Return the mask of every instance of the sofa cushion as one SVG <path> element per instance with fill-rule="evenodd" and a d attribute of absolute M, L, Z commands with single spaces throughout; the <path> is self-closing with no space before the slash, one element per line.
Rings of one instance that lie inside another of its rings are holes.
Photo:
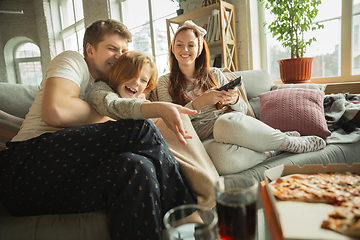
<path fill-rule="evenodd" d="M 42 215 L 18 217 L 6 216 L 0 216 L 0 239 L 15 239 L 54 240 L 60 240 L 64 239 L 69 240 L 111 240 L 108 228 L 108 214 L 102 210 L 87 213 L 69 214 Z"/>
<path fill-rule="evenodd" d="M 303 83 L 301 84 L 287 84 L 275 85 L 271 87 L 271 90 L 276 90 L 290 88 L 296 88 L 313 89 L 318 89 L 325 92 L 326 86 L 328 85 L 324 84 L 307 83 Z"/>
<path fill-rule="evenodd" d="M 10 114 L 21 118 L 25 118 L 25 116 L 28 112 L 30 107 L 36 96 L 38 89 L 39 91 L 39 86 L 35 85 L 25 85 L 9 83 L 0 83 L 0 110 L 1 110 Z"/>
<path fill-rule="evenodd" d="M 259 95 L 262 93 L 270 91 L 272 86 L 274 85 L 274 83 L 269 73 L 265 70 L 250 70 L 246 71 L 241 71 L 233 72 L 240 77 L 240 74 L 243 78 L 243 83 L 246 90 L 247 96 L 250 104 L 256 117 L 259 118 L 260 110 L 260 100 Z"/>
<path fill-rule="evenodd" d="M 16 117 L 5 112 L 0 110 L 0 151 L 4 150 L 6 147 L 6 142 L 9 142 L 16 135 L 19 130 L 23 120 L 24 119 Z"/>
<path fill-rule="evenodd" d="M 241 172 L 241 175 L 251 177 L 253 177 L 259 181 L 265 180 L 264 171 L 282 164 L 287 165 L 296 165 L 303 166 L 307 164 L 317 164 L 324 165 L 340 163 L 345 163 L 351 165 L 359 162 L 360 148 L 360 140 L 359 142 L 347 144 L 328 144 L 324 149 L 317 151 L 305 153 L 297 153 L 283 152 L 282 154 L 272 157 L 261 163 L 251 168 Z"/>
<path fill-rule="evenodd" d="M 316 89 L 288 88 L 290 89 L 283 89 L 266 92 L 260 95 L 261 106 L 260 115 L 260 120 L 272 127 L 280 130 L 284 132 L 287 131 L 297 131 L 302 135 L 316 135 L 320 137 L 325 138 L 331 135 L 331 132 L 327 129 L 327 124 L 325 119 L 323 102 L 324 98 L 324 92 L 320 90 Z"/>

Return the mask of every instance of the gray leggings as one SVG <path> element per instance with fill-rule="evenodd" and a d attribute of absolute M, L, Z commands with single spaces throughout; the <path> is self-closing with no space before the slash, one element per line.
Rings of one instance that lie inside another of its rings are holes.
<path fill-rule="evenodd" d="M 285 144 L 286 138 L 286 134 L 280 131 L 269 126 L 257 119 L 246 115 L 240 112 L 233 112 L 224 114 L 217 119 L 214 125 L 213 133 L 215 142 L 227 143 L 234 144 L 246 148 L 259 152 L 274 151 L 278 151 Z"/>
<path fill-rule="evenodd" d="M 286 138 L 286 134 L 278 130 L 274 129 L 260 121 L 254 118 L 239 112 L 231 112 L 221 116 L 215 121 L 213 132 L 214 139 L 204 141 L 204 146 L 220 175 L 240 172 L 250 168 L 264 161 L 266 158 L 265 151 L 278 151 L 285 144 Z"/>

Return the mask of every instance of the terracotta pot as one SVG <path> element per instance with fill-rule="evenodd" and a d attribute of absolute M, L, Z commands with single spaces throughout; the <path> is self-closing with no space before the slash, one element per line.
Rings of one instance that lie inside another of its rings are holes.
<path fill-rule="evenodd" d="M 288 59 L 278 60 L 280 71 L 280 76 L 281 80 L 285 83 L 293 83 L 306 82 L 310 80 L 311 76 L 312 62 L 314 58 L 294 58 L 292 59 Z"/>

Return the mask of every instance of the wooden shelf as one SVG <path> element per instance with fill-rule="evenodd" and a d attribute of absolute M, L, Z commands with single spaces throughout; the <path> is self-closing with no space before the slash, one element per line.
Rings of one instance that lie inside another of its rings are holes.
<path fill-rule="evenodd" d="M 180 15 L 170 19 L 166 19 L 167 27 L 167 35 L 169 47 L 171 43 L 172 37 L 179 26 L 180 26 L 187 20 L 192 20 L 201 27 L 207 22 L 207 18 L 211 16 L 214 9 L 219 9 L 220 29 L 221 29 L 220 36 L 220 40 L 207 43 L 211 53 L 212 52 L 215 51 L 215 48 L 221 48 L 222 63 L 222 67 L 226 67 L 233 71 L 238 71 L 237 44 L 236 37 L 235 14 L 235 10 L 233 5 L 224 1 L 220 1 L 214 4 L 191 11 Z"/>

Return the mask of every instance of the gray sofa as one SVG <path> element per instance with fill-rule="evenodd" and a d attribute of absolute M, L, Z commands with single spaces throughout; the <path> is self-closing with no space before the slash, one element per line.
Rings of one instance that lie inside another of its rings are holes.
<path fill-rule="evenodd" d="M 360 142 L 356 142 L 354 143 L 329 144 L 323 149 L 319 151 L 299 154 L 286 152 L 271 158 L 261 163 L 239 173 L 245 175 L 254 177 L 260 181 L 265 179 L 264 178 L 263 172 L 268 169 L 282 164 L 287 165 L 298 165 L 302 166 L 306 164 L 321 164 L 326 165 L 332 163 L 345 163 L 349 165 L 360 162 Z M 259 117 L 260 105 L 259 95 L 270 90 L 274 83 L 269 74 L 264 70 L 252 70 L 248 71 L 240 71 L 235 73 L 238 75 L 242 75 L 244 84 L 249 102 L 252 107 L 257 118 Z"/>
<path fill-rule="evenodd" d="M 107 229 L 107 215 L 105 211 L 101 211 L 81 214 L 70 214 L 46 215 L 23 217 L 11 217 L 0 204 L 0 240 L 14 240 L 18 239 L 35 240 L 51 239 L 82 240 L 80 239 L 93 240 L 110 239 Z M 297 154 L 287 153 L 283 153 L 242 171 L 237 174 L 252 176 L 260 181 L 264 179 L 263 174 L 265 170 L 282 164 L 289 165 L 321 164 L 326 165 L 330 163 L 346 163 L 350 165 L 360 161 L 360 142 L 348 144 L 329 144 L 322 150 L 316 152 Z M 38 90 L 38 86 L 26 86 L 4 83 L 0 83 L 0 110 L 4 111 L 0 113 L 0 144 L 11 138 L 15 134 L 21 123 L 21 118 L 24 118 Z M 236 72 L 237 75 L 242 75 L 248 99 L 257 117 L 260 109 L 259 94 L 269 91 L 274 84 L 268 73 L 263 70 L 246 71 Z M 0 150 L 5 146 L 0 145 Z"/>

